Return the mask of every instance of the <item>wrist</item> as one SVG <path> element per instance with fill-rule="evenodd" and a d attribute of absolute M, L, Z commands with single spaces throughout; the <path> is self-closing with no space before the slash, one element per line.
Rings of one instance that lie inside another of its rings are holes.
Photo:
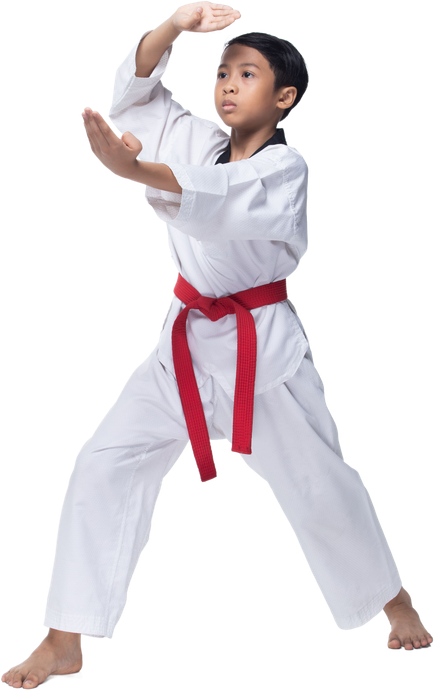
<path fill-rule="evenodd" d="M 177 11 L 166 20 L 167 28 L 172 39 L 171 42 L 172 42 L 184 31 L 179 26 L 176 19 Z"/>
<path fill-rule="evenodd" d="M 136 159 L 135 164 L 132 168 L 129 178 L 135 181 L 160 190 L 178 193 L 182 193 L 182 187 L 178 182 L 171 169 L 167 164 L 138 160 Z"/>

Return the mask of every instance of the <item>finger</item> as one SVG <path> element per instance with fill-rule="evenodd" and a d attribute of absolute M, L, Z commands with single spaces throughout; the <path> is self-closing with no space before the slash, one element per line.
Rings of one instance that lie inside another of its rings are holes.
<path fill-rule="evenodd" d="M 239 21 L 238 18 L 234 17 L 214 17 L 214 19 L 210 19 L 209 22 L 211 24 L 217 24 L 224 29 L 230 26 L 236 22 Z"/>
<path fill-rule="evenodd" d="M 121 140 L 112 130 L 101 115 L 97 111 L 93 111 L 91 120 L 92 120 L 93 131 L 95 135 L 99 149 L 99 154 L 97 154 L 100 159 L 104 164 L 107 157 L 111 157 L 119 152 L 119 148 L 124 148 L 123 142 Z"/>
<path fill-rule="evenodd" d="M 227 19 L 223 20 L 210 21 L 208 27 L 207 31 L 215 31 L 223 29 L 233 24 L 238 18 L 237 18 L 232 17 Z"/>
<path fill-rule="evenodd" d="M 138 138 L 133 134 L 128 131 L 123 133 L 120 141 L 131 151 L 138 155 L 142 149 L 142 144 Z"/>
<path fill-rule="evenodd" d="M 85 128 L 86 134 L 90 143 L 90 144 L 93 151 L 93 144 L 89 130 L 89 114 L 86 110 L 82 112 L 83 123 Z"/>
<path fill-rule="evenodd" d="M 90 111 L 87 118 L 86 123 L 86 130 L 92 150 L 100 160 L 104 149 L 107 145 L 107 143 L 104 138 L 95 121 L 91 111 Z"/>
<path fill-rule="evenodd" d="M 236 12 L 239 11 L 235 9 L 231 6 L 219 4 L 210 4 L 209 7 L 212 13 L 227 13 Z"/>
<path fill-rule="evenodd" d="M 118 144 L 120 140 L 107 123 L 101 115 L 95 110 L 93 114 L 94 116 L 94 120 L 109 146 Z"/>
<path fill-rule="evenodd" d="M 93 129 L 91 120 L 91 116 L 88 112 L 88 116 L 83 118 L 86 130 L 87 135 L 93 152 L 97 155 L 100 149 L 98 142 Z"/>
<path fill-rule="evenodd" d="M 113 136 L 117 136 L 113 130 L 103 117 L 97 110 L 92 110 L 87 108 L 83 111 L 85 126 L 90 134 L 104 139 L 108 142 L 113 141 Z"/>
<path fill-rule="evenodd" d="M 214 11 L 214 9 L 219 10 L 228 10 L 231 12 L 236 12 L 235 8 L 230 5 L 226 2 L 209 2 L 208 4 Z"/>
<path fill-rule="evenodd" d="M 223 11 L 219 13 L 215 12 L 210 19 L 210 23 L 213 23 L 217 21 L 230 20 L 237 19 L 241 17 L 241 13 L 237 10 L 232 10 L 230 11 Z"/>

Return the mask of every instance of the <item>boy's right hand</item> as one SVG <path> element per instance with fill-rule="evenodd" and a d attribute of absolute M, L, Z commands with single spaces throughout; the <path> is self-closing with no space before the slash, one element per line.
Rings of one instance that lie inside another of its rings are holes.
<path fill-rule="evenodd" d="M 174 26 L 178 31 L 207 32 L 223 29 L 241 16 L 240 12 L 227 5 L 213 3 L 199 0 L 197 3 L 190 3 L 179 7 L 172 17 Z M 202 12 L 196 11 L 200 7 L 202 8 Z"/>

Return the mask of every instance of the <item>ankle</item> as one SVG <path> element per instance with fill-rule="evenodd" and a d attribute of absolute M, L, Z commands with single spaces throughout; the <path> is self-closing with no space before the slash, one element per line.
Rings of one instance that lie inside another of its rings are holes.
<path fill-rule="evenodd" d="M 50 628 L 46 639 L 50 642 L 54 644 L 60 644 L 68 646 L 80 645 L 81 639 L 81 633 L 73 633 Z"/>
<path fill-rule="evenodd" d="M 411 598 L 408 592 L 402 588 L 401 588 L 400 592 L 391 600 L 385 605 L 383 609 L 389 618 L 396 612 L 409 607 L 412 607 L 412 603 Z"/>

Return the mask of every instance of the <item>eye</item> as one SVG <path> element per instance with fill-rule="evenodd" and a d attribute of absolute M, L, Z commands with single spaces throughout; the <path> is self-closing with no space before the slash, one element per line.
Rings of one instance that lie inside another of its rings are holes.
<path fill-rule="evenodd" d="M 221 74 L 226 74 L 226 72 L 219 72 L 218 76 L 217 74 L 217 79 L 221 79 L 219 78 L 223 75 Z M 243 77 L 246 74 L 250 74 L 251 77 L 255 76 L 250 72 L 243 72 Z"/>

